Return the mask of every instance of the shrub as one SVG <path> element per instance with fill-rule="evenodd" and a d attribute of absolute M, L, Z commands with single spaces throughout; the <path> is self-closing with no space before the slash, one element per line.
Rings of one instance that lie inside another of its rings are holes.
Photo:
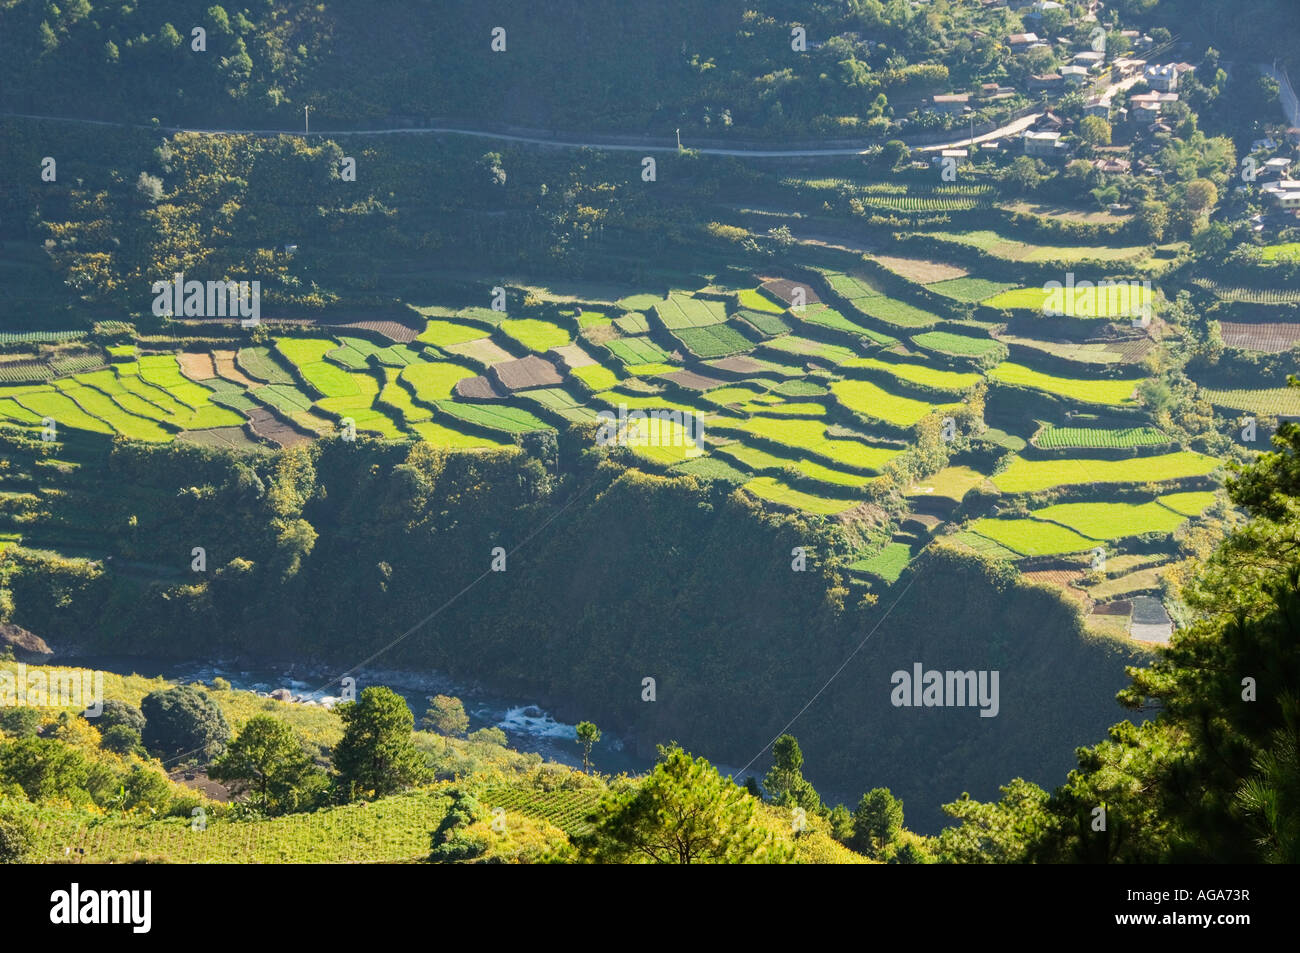
<path fill-rule="evenodd" d="M 141 738 L 148 749 L 167 758 L 208 761 L 224 752 L 231 731 L 222 711 L 203 691 L 192 686 L 183 686 L 151 693 L 143 698 L 141 708 L 146 723 Z"/>

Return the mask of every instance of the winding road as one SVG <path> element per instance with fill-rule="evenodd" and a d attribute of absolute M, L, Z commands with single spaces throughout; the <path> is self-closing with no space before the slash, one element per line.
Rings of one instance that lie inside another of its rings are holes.
<path fill-rule="evenodd" d="M 627 142 L 628 136 L 578 140 L 540 135 L 526 135 L 442 125 L 418 127 L 356 130 L 319 130 L 309 135 L 325 138 L 352 136 L 417 135 L 456 135 L 557 148 L 639 152 L 677 153 L 676 145 L 661 145 L 654 141 Z M 0 117 L 98 126 L 208 135 L 255 135 L 260 136 L 303 135 L 302 131 L 295 129 L 209 128 L 170 126 L 8 112 L 0 112 Z M 696 147 L 692 151 L 707 155 L 758 158 L 785 158 L 850 156 L 867 154 L 871 147 L 863 146 L 787 149 Z M 1042 115 L 1035 112 L 975 138 L 976 142 L 1018 134 Z M 919 147 L 920 151 L 931 151 L 969 144 L 972 140 L 966 138 L 949 143 Z"/>

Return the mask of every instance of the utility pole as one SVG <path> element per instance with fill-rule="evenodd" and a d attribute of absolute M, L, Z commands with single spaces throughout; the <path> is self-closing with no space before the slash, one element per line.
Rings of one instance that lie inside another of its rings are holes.
<path fill-rule="evenodd" d="M 309 130 L 309 126 L 308 113 L 310 106 L 308 105 L 304 105 L 304 137 L 308 134 Z"/>

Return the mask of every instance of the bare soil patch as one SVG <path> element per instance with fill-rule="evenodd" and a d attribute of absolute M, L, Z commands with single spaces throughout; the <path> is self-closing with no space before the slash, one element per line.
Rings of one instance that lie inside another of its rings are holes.
<path fill-rule="evenodd" d="M 908 279 L 921 284 L 928 284 L 940 281 L 965 277 L 969 274 L 968 270 L 951 264 L 929 260 L 906 258 L 882 255 L 873 255 L 874 259 L 887 268 Z"/>
<path fill-rule="evenodd" d="M 210 380 L 218 376 L 211 354 L 204 352 L 179 352 L 177 356 L 182 374 L 191 380 L 198 381 Z"/>

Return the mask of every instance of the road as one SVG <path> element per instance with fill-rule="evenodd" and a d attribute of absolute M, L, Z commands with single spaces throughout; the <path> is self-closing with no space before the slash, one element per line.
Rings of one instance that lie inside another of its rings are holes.
<path fill-rule="evenodd" d="M 1293 127 L 1300 127 L 1300 103 L 1284 69 L 1277 69 L 1275 65 L 1260 64 L 1259 69 L 1265 74 L 1276 80 L 1279 84 L 1281 105 L 1289 123 Z"/>
<path fill-rule="evenodd" d="M 608 151 L 623 151 L 645 153 L 676 153 L 676 145 L 658 145 L 650 142 L 630 143 L 608 137 L 576 140 L 469 129 L 453 126 L 434 126 L 365 130 L 319 130 L 311 135 L 323 137 L 406 135 L 414 134 L 457 135 L 524 144 L 573 149 L 587 148 Z M 170 133 L 184 132 L 209 135 L 257 135 L 261 136 L 302 135 L 298 129 L 255 129 L 179 127 L 6 112 L 0 112 L 0 117 L 38 120 L 118 128 L 150 129 Z M 864 155 L 869 151 L 867 147 L 848 147 L 781 149 L 701 147 L 691 150 L 700 154 L 749 158 L 796 158 Z M 932 152 L 1018 135 L 1040 118 L 1043 113 L 1032 113 L 979 136 L 919 147 L 917 151 Z M 1108 86 L 1100 96 L 1109 98 L 1130 88 L 1142 78 L 1140 74 Z M 1283 98 L 1290 96 L 1290 108 L 1294 113 L 1295 95 L 1279 73 L 1283 88 Z M 1293 114 L 1293 124 L 1300 124 Z"/>
<path fill-rule="evenodd" d="M 658 145 L 651 143 L 628 143 L 596 138 L 581 141 L 468 129 L 451 126 L 427 126 L 419 127 L 365 130 L 319 130 L 310 134 L 323 138 L 420 134 L 457 135 L 524 144 L 573 149 L 589 148 L 605 151 L 625 151 L 643 153 L 677 153 L 676 145 Z M 183 132 L 207 135 L 256 135 L 260 136 L 303 135 L 298 129 L 257 129 L 156 126 L 145 124 L 4 112 L 0 117 L 26 119 L 108 127 L 153 130 L 169 133 Z M 797 149 L 724 148 L 705 147 L 691 150 L 700 154 L 749 158 L 796 158 L 864 155 L 869 151 L 868 147 L 809 148 Z M 977 137 L 976 142 L 1017 134 L 1042 114 L 1033 114 Z M 924 147 L 923 151 L 951 148 L 950 144 Z M 970 143 L 968 139 L 956 144 Z"/>

